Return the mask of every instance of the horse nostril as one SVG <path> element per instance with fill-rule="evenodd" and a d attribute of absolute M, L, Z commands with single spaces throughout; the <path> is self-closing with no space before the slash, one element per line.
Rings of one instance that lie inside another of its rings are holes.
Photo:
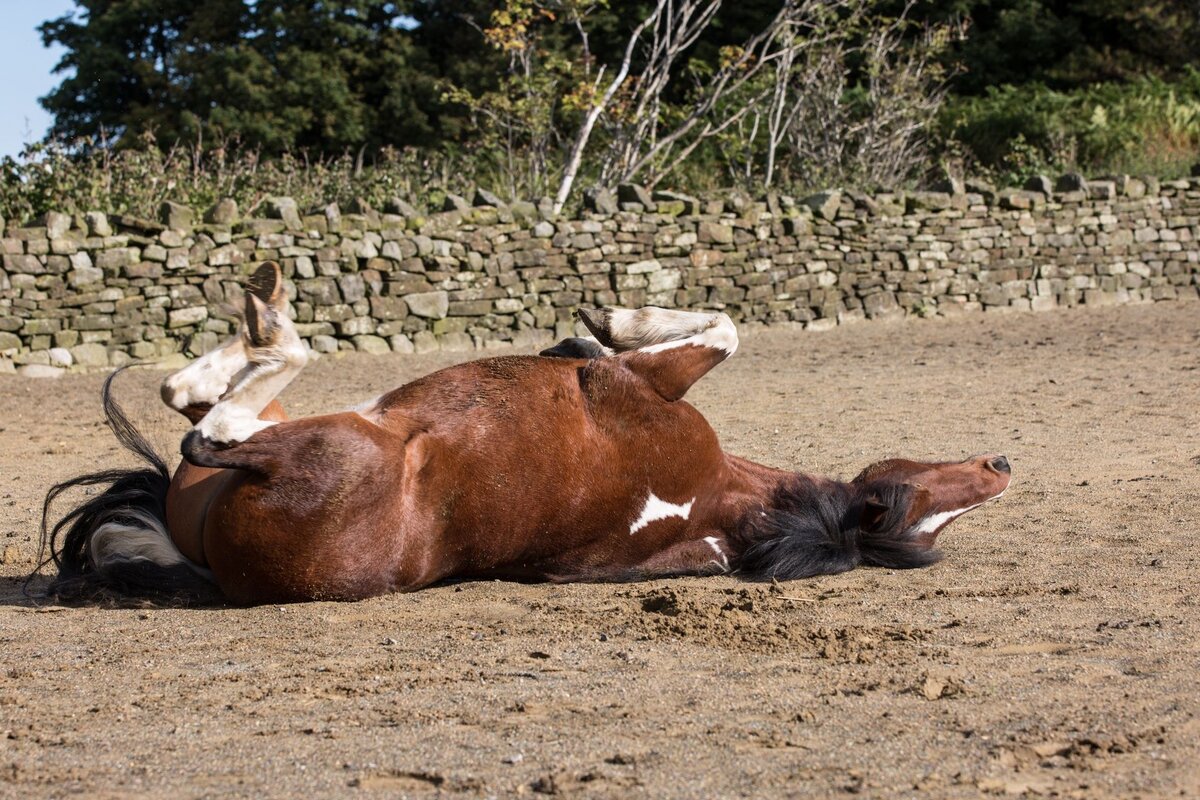
<path fill-rule="evenodd" d="M 999 472 L 1006 473 L 1011 473 L 1011 467 L 1009 462 L 1005 456 L 1001 455 L 991 460 L 989 463 L 992 468 Z"/>

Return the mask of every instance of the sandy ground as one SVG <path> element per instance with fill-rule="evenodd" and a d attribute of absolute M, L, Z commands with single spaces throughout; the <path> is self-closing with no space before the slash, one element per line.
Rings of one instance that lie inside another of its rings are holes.
<path fill-rule="evenodd" d="M 99 465 L 128 464 L 98 420 L 99 375 L 72 375 L 55 382 L 0 378 L 0 550 L 0 796 L 389 796 L 772 797 L 833 795 L 975 797 L 985 793 L 1097 798 L 1200 796 L 1200 603 L 1196 596 L 1200 483 L 1200 306 L 1166 305 L 854 326 L 826 333 L 771 331 L 744 336 L 742 350 L 690 393 L 734 453 L 795 469 L 846 476 L 888 454 L 933 459 L 1002 450 L 1014 463 L 1015 484 L 1004 499 L 959 521 L 943 536 L 946 561 L 917 573 L 871 570 L 771 587 L 723 577 L 613 586 L 467 583 L 357 603 L 240 609 L 34 608 L 21 594 L 21 579 L 33 563 L 40 500 L 50 482 Z M 348 357 L 315 363 L 283 397 L 293 414 L 337 409 L 452 361 L 452 357 Z M 118 394 L 166 451 L 174 453 L 185 423 L 158 406 L 159 372 L 127 373 Z"/>

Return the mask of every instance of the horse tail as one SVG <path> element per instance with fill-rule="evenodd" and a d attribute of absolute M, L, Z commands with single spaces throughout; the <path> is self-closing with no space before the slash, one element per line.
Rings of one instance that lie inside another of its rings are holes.
<path fill-rule="evenodd" d="M 923 567 L 937 562 L 942 556 L 927 543 L 904 528 L 905 517 L 912 501 L 912 487 L 902 484 L 846 485 L 818 490 L 802 481 L 779 494 L 773 507 L 764 511 L 749 523 L 743 533 L 744 545 L 736 560 L 739 572 L 761 578 L 797 579 L 845 572 L 862 565 L 899 569 Z M 869 502 L 872 513 L 865 513 Z"/>
<path fill-rule="evenodd" d="M 209 571 L 189 561 L 174 544 L 167 529 L 165 500 L 171 480 L 166 462 L 129 420 L 111 392 L 114 380 L 123 368 L 108 376 L 101 391 L 105 419 L 119 443 L 147 465 L 138 469 L 107 469 L 71 478 L 52 486 L 44 499 L 38 562 L 30 580 L 51 562 L 59 569 L 47 590 L 47 596 L 66 601 L 92 600 L 111 594 L 175 602 L 210 602 L 220 597 Z M 80 502 L 50 526 L 51 507 L 62 494 L 76 487 L 104 487 L 99 493 Z"/>

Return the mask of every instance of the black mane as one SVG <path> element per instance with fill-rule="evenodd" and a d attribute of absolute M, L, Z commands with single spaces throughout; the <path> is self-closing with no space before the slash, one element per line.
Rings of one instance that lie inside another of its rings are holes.
<path fill-rule="evenodd" d="M 776 494 L 771 508 L 752 513 L 742 532 L 744 546 L 738 558 L 739 570 L 763 578 L 793 579 L 845 572 L 863 564 L 893 569 L 906 569 L 928 566 L 942 557 L 902 528 L 915 492 L 910 485 L 884 481 L 855 484 L 835 483 L 818 487 L 808 479 L 798 476 Z M 869 502 L 872 513 L 864 515 Z"/>

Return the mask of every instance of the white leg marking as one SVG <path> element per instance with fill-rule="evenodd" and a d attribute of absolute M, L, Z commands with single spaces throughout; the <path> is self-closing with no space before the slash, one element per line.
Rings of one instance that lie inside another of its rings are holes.
<path fill-rule="evenodd" d="M 258 432 L 276 424 L 276 422 L 258 419 L 258 412 L 230 404 L 218 404 L 195 426 L 198 431 L 211 441 L 225 443 L 245 441 Z"/>
<path fill-rule="evenodd" d="M 163 384 L 163 398 L 171 408 L 181 410 L 192 405 L 202 404 L 215 405 L 229 386 L 232 380 L 248 363 L 246 348 L 240 335 L 218 348 L 209 352 L 166 378 Z"/>
<path fill-rule="evenodd" d="M 676 504 L 664 501 L 651 492 L 639 516 L 632 524 L 630 528 L 630 535 L 632 535 L 652 522 L 676 516 L 684 519 L 688 519 L 695 500 L 695 497 L 683 504 Z"/>
<path fill-rule="evenodd" d="M 725 571 L 729 572 L 729 564 L 728 559 L 719 544 L 718 538 L 710 536 L 703 539 L 714 551 L 720 559 L 720 561 L 713 561 Z"/>
<path fill-rule="evenodd" d="M 254 434 L 277 423 L 258 419 L 258 415 L 291 381 L 307 363 L 307 352 L 291 325 L 285 327 L 285 339 L 276 345 L 253 349 L 251 363 L 238 374 L 224 396 L 195 427 L 203 435 L 211 441 L 226 443 L 244 441 Z"/>
<path fill-rule="evenodd" d="M 612 338 L 614 348 L 619 351 L 638 349 L 662 343 L 684 339 L 702 332 L 713 324 L 717 315 L 709 313 L 685 311 L 648 306 L 636 309 L 609 308 L 609 333 Z"/>
<path fill-rule="evenodd" d="M 638 352 L 649 353 L 655 353 L 686 346 L 698 346 L 714 348 L 723 351 L 727 357 L 733 355 L 738 346 L 738 336 L 736 327 L 730 318 L 724 313 L 713 315 L 708 327 L 701 332 L 682 339 L 667 341 L 641 348 Z"/>

